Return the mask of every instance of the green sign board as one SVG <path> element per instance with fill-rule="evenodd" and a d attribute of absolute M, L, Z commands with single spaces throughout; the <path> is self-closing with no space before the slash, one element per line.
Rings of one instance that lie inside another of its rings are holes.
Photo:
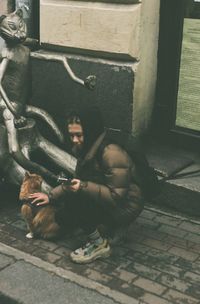
<path fill-rule="evenodd" d="M 183 37 L 181 59 L 179 81 L 178 96 L 177 101 L 176 124 L 177 126 L 197 131 L 200 131 L 200 19 L 195 19 L 185 18 L 184 20 Z"/>

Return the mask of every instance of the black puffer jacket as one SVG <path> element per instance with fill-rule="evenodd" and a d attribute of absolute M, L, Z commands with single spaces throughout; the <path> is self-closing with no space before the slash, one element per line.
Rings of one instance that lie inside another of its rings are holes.
<path fill-rule="evenodd" d="M 103 132 L 97 139 L 88 152 L 81 161 L 77 174 L 77 178 L 80 178 L 84 183 L 84 187 L 78 192 L 84 199 L 89 200 L 96 204 L 101 205 L 108 214 L 111 219 L 118 225 L 126 225 L 137 217 L 141 212 L 143 210 L 144 204 L 143 196 L 141 190 L 137 184 L 137 179 L 135 165 L 125 150 L 118 145 L 111 143 L 112 144 L 107 144 L 102 148 L 102 144 L 107 132 Z M 65 194 L 65 190 L 63 186 L 59 186 L 51 191 L 51 198 L 55 200 L 58 199 Z"/>
<path fill-rule="evenodd" d="M 79 171 L 80 178 L 86 181 L 85 186 L 81 190 L 83 194 L 98 204 L 101 204 L 103 208 L 105 208 L 116 221 L 125 223 L 132 220 L 138 216 L 143 209 L 144 203 L 142 192 L 137 183 L 136 168 L 132 160 L 125 150 L 118 145 L 113 143 L 107 144 L 101 147 L 103 141 L 106 136 L 106 131 L 100 135 L 86 156 Z"/>

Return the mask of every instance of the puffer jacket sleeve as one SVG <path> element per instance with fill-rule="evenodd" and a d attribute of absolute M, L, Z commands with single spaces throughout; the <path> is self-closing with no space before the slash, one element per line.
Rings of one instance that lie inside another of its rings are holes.
<path fill-rule="evenodd" d="M 63 184 L 60 185 L 52 189 L 48 195 L 49 195 L 49 197 L 50 203 L 54 204 L 55 203 L 60 199 L 66 194 L 66 190 Z"/>
<path fill-rule="evenodd" d="M 131 175 L 133 163 L 127 152 L 117 145 L 113 144 L 108 144 L 104 149 L 102 153 L 102 164 L 101 164 L 104 175 L 104 184 L 98 184 L 91 181 L 87 182 L 85 187 L 83 187 L 81 191 L 82 191 L 95 201 L 100 204 L 104 204 L 111 207 L 115 207 L 118 204 L 122 204 L 127 199 L 127 195 L 129 188 L 131 180 Z"/>

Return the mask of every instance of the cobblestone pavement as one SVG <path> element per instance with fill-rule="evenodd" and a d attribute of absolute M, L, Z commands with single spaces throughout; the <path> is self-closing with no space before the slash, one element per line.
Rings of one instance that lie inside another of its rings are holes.
<path fill-rule="evenodd" d="M 112 256 L 103 260 L 99 260 L 87 265 L 77 265 L 72 263 L 69 258 L 69 253 L 73 249 L 80 245 L 81 233 L 74 236 L 68 236 L 58 241 L 52 242 L 35 239 L 36 240 L 29 240 L 25 239 L 25 234 L 26 228 L 19 212 L 19 207 L 12 204 L 5 205 L 0 211 L 0 242 L 48 262 L 56 266 L 72 272 L 99 283 L 128 296 L 136 300 L 136 303 L 157 304 L 200 304 L 200 221 L 171 214 L 150 207 L 146 207 L 142 214 L 132 226 L 129 233 L 127 241 L 119 246 L 114 246 Z"/>

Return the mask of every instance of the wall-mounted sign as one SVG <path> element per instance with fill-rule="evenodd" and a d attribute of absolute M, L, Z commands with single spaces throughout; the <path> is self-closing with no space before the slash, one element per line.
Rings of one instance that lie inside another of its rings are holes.
<path fill-rule="evenodd" d="M 183 36 L 182 49 L 180 70 L 179 83 L 177 104 L 176 123 L 177 126 L 198 131 L 200 131 L 200 19 L 185 18 L 184 21 Z"/>

